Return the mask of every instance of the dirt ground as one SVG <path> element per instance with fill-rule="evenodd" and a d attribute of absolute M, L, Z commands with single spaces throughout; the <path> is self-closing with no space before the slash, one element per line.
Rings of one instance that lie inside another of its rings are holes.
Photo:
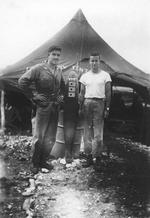
<path fill-rule="evenodd" d="M 111 136 L 107 137 L 106 143 L 110 150 L 110 156 L 103 161 L 100 168 L 96 170 L 91 167 L 87 168 L 83 168 L 81 164 L 81 160 L 77 159 L 70 165 L 65 165 L 63 159 L 53 160 L 54 169 L 49 173 L 40 172 L 34 177 L 30 171 L 31 147 L 31 136 L 14 136 L 8 135 L 0 138 L 0 155 L 1 159 L 0 166 L 0 218 L 7 218 L 11 217 L 18 218 L 30 217 L 49 218 L 112 218 L 143 218 L 150 217 L 150 148 L 134 141 L 129 137 L 116 136 L 112 134 Z M 30 189 L 30 181 L 34 182 L 35 188 L 27 195 L 24 194 Z"/>

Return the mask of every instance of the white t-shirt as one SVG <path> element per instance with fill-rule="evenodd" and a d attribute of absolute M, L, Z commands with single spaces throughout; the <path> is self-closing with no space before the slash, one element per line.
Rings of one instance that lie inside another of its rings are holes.
<path fill-rule="evenodd" d="M 101 70 L 99 73 L 93 73 L 91 70 L 86 73 L 82 75 L 79 81 L 84 85 L 85 85 L 85 98 L 105 98 L 105 85 L 107 82 L 111 82 L 111 78 L 109 74 L 106 72 Z"/>

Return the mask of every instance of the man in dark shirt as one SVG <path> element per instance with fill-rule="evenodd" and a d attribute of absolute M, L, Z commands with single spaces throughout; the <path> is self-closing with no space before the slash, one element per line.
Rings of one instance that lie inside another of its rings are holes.
<path fill-rule="evenodd" d="M 52 165 L 47 163 L 48 158 L 55 141 L 58 119 L 58 114 L 59 104 L 63 98 L 64 82 L 62 76 L 62 72 L 58 65 L 59 60 L 61 52 L 61 48 L 57 46 L 51 46 L 48 51 L 48 59 L 46 63 L 38 64 L 32 67 L 24 74 L 23 74 L 19 80 L 19 85 L 22 90 L 28 95 L 36 105 L 35 128 L 33 134 L 33 142 L 34 146 L 32 159 L 33 167 L 33 172 L 37 173 L 40 168 L 52 169 Z"/>

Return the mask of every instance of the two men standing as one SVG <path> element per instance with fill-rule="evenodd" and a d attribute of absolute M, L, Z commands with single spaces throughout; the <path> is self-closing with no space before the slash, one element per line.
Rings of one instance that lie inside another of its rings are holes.
<path fill-rule="evenodd" d="M 85 167 L 93 164 L 93 159 L 96 158 L 96 165 L 99 165 L 101 160 L 103 149 L 104 149 L 103 140 L 104 117 L 107 117 L 109 112 L 109 108 L 111 97 L 111 79 L 109 74 L 101 69 L 100 62 L 100 54 L 98 53 L 91 53 L 89 62 L 90 66 L 91 69 L 86 73 L 82 75 L 80 79 L 81 87 L 80 91 L 79 100 L 80 105 L 82 105 L 84 113 L 84 146 L 86 157 L 86 161 L 84 165 Z"/>
<path fill-rule="evenodd" d="M 19 83 L 20 87 L 32 100 L 36 105 L 35 129 L 33 137 L 34 141 L 34 149 L 32 159 L 34 173 L 38 172 L 40 168 L 52 169 L 52 165 L 48 165 L 47 161 L 55 141 L 57 128 L 58 119 L 58 115 L 59 105 L 65 92 L 65 84 L 62 75 L 61 69 L 58 68 L 58 64 L 60 57 L 61 52 L 61 48 L 57 46 L 54 46 L 49 48 L 48 54 L 48 58 L 47 63 L 38 64 L 32 67 L 19 79 Z M 86 166 L 93 164 L 93 158 L 97 158 L 96 159 L 97 164 L 100 160 L 103 149 L 103 139 L 104 117 L 108 116 L 111 94 L 111 79 L 108 73 L 101 70 L 100 63 L 100 55 L 97 53 L 92 53 L 90 56 L 90 64 L 91 70 L 81 76 L 80 80 L 81 86 L 79 97 L 79 104 L 83 105 L 84 115 L 84 136 L 85 152 L 87 156 Z"/>

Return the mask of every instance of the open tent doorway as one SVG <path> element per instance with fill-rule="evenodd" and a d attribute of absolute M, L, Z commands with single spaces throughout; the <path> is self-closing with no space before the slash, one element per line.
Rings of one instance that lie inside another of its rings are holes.
<path fill-rule="evenodd" d="M 123 134 L 132 136 L 136 140 L 145 143 L 145 137 L 142 137 L 146 134 L 144 132 L 146 127 L 144 128 L 145 124 L 145 120 L 146 118 L 148 123 L 148 118 L 146 113 L 147 107 L 147 106 L 144 100 L 140 94 L 135 90 L 133 88 L 120 86 L 113 86 L 112 89 L 112 98 L 110 108 L 110 113 L 107 122 L 106 126 L 110 131 L 115 132 L 119 134 Z"/>
<path fill-rule="evenodd" d="M 5 113 L 6 125 L 5 123 L 6 131 L 8 132 L 17 133 L 27 131 L 31 133 L 32 126 L 31 125 L 32 108 L 32 104 L 31 102 L 26 96 L 19 92 L 7 91 L 5 93 Z"/>

